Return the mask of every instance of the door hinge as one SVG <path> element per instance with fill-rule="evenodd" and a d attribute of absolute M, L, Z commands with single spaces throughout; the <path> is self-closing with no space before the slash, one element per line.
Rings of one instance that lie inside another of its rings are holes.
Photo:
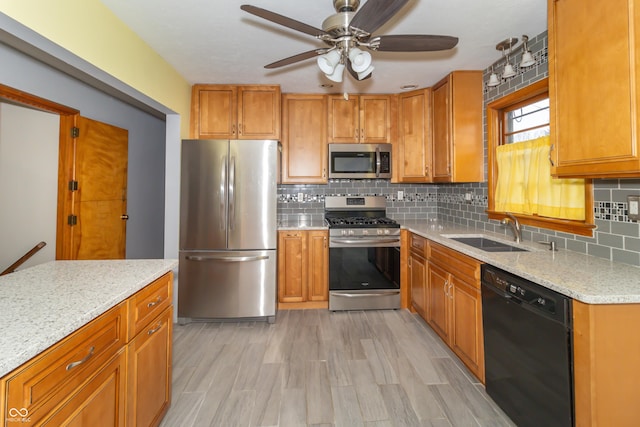
<path fill-rule="evenodd" d="M 72 127 L 71 130 L 71 136 L 72 138 L 76 138 L 80 136 L 79 135 L 80 131 L 78 127 Z"/>
<path fill-rule="evenodd" d="M 77 191 L 78 189 L 78 181 L 74 180 L 70 180 L 72 181 L 69 181 L 68 186 L 69 191 Z"/>
<path fill-rule="evenodd" d="M 68 218 L 68 224 L 69 226 L 73 226 L 77 225 L 77 216 L 75 215 L 69 215 Z"/>

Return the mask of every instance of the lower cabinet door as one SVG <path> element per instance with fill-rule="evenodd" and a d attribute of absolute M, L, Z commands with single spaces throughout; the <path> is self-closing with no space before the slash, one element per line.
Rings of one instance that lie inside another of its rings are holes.
<path fill-rule="evenodd" d="M 450 285 L 448 272 L 432 262 L 428 262 L 428 292 L 427 297 L 429 305 L 427 309 L 428 317 L 427 321 L 438 335 L 447 343 L 449 343 L 450 326 L 449 313 L 450 300 L 449 291 Z"/>
<path fill-rule="evenodd" d="M 172 352 L 171 343 L 172 315 L 173 310 L 171 306 L 152 321 L 129 343 L 127 383 L 127 426 L 144 427 L 159 425 L 169 407 L 171 398 L 171 356 Z"/>
<path fill-rule="evenodd" d="M 64 402 L 62 406 L 53 412 L 39 425 L 55 427 L 61 426 L 76 427 L 90 426 L 94 427 L 116 427 L 123 426 L 125 422 L 125 401 L 126 383 L 125 379 L 126 353 L 123 347 L 114 358 L 100 369 L 93 377 Z"/>

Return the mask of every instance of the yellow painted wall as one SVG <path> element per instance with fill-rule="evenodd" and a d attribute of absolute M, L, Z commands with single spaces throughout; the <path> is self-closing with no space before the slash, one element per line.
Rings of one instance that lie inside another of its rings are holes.
<path fill-rule="evenodd" d="M 181 118 L 181 137 L 189 138 L 190 84 L 170 65 L 153 50 L 98 0 L 0 0 L 0 11 L 125 83 L 180 114 Z"/>

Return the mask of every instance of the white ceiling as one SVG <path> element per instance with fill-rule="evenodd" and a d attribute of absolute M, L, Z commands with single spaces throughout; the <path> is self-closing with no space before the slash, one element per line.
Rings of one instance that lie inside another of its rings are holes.
<path fill-rule="evenodd" d="M 372 78 L 358 83 L 345 71 L 344 82 L 329 89 L 320 88 L 321 83 L 331 83 L 319 70 L 315 60 L 311 59 L 277 69 L 267 70 L 263 65 L 325 45 L 308 35 L 283 27 L 242 11 L 239 5 L 248 4 L 269 10 L 319 28 L 326 17 L 335 12 L 332 0 L 242 0 L 100 0 L 191 83 L 246 84 L 280 84 L 283 92 L 312 93 L 330 92 L 385 93 L 398 93 L 402 85 L 413 84 L 428 88 L 452 70 L 471 69 L 485 69 L 502 56 L 495 48 L 497 43 L 509 37 L 521 38 L 524 33 L 531 38 L 547 30 L 546 0 L 412 0 L 395 16 L 374 34 L 428 34 L 457 36 L 459 44 L 451 51 L 410 53 L 372 52 L 374 70 Z"/>

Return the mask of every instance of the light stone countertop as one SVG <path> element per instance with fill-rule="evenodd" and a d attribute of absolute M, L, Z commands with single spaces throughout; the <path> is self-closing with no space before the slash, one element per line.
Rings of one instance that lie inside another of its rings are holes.
<path fill-rule="evenodd" d="M 490 264 L 582 302 L 593 304 L 611 304 L 640 303 L 640 268 L 633 266 L 609 261 L 604 259 L 563 249 L 553 252 L 545 246 L 532 242 L 517 244 L 503 235 L 481 230 L 443 223 L 432 222 L 426 221 L 401 221 L 402 227 L 410 231 L 481 261 Z M 445 235 L 481 235 L 481 234 L 503 242 L 528 249 L 528 252 L 487 252 L 453 240 Z"/>
<path fill-rule="evenodd" d="M 142 260 L 68 261 L 52 261 L 6 275 L 0 277 L 0 377 L 10 372 L 63 338 L 88 323 L 164 274 L 176 268 L 178 260 L 149 259 Z"/>

